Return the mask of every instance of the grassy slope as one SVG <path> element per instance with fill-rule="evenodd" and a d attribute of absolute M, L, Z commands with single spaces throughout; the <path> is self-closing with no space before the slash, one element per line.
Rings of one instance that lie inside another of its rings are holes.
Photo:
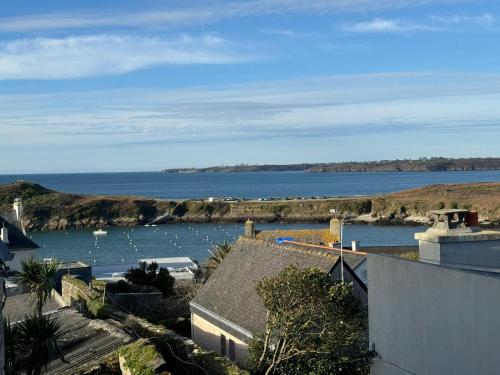
<path fill-rule="evenodd" d="M 0 186 L 0 210 L 4 211 L 10 208 L 15 197 L 23 197 L 26 222 L 27 229 L 65 229 L 69 227 L 80 227 L 114 225 L 128 225 L 142 223 L 155 217 L 165 211 L 172 202 L 159 201 L 152 199 L 133 197 L 87 196 L 57 192 L 29 182 L 18 181 L 14 183 Z"/>
<path fill-rule="evenodd" d="M 273 201 L 219 202 L 212 203 L 187 201 L 179 202 L 158 200 L 136 197 L 87 196 L 56 192 L 28 182 L 18 182 L 0 186 L 0 212 L 9 209 L 15 197 L 24 197 L 26 225 L 30 230 L 49 229 L 58 229 L 105 226 L 121 226 L 142 224 L 169 210 L 179 221 L 194 222 L 219 221 L 242 221 L 250 218 L 260 221 L 326 221 L 331 217 L 330 209 L 335 208 L 337 212 L 355 215 L 370 215 L 384 221 L 396 223 L 408 216 L 424 216 L 429 210 L 441 208 L 466 208 L 478 210 L 483 221 L 500 222 L 500 183 L 486 183 L 455 185 L 436 185 L 375 197 L 340 198 L 321 200 L 291 200 Z"/>

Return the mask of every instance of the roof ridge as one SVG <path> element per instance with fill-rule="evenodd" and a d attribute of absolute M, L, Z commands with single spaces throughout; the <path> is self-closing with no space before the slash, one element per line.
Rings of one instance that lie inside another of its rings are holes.
<path fill-rule="evenodd" d="M 282 244 L 277 244 L 271 241 L 267 240 L 263 240 L 254 238 L 244 237 L 242 235 L 241 239 L 247 242 L 258 243 L 262 245 L 270 246 L 276 248 L 274 249 L 283 250 L 310 255 L 313 255 L 319 257 L 329 257 L 335 260 L 340 256 L 332 252 L 322 251 L 317 250 L 325 250 L 329 248 L 319 248 L 313 245 L 312 244 L 313 249 L 306 250 L 299 246 L 309 246 L 308 244 L 304 244 L 296 243 L 290 241 L 286 241 Z"/>

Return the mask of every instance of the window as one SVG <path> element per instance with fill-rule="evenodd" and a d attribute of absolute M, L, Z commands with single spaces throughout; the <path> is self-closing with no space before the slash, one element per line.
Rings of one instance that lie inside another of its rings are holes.
<path fill-rule="evenodd" d="M 222 334 L 221 333 L 220 340 L 220 352 L 221 356 L 225 357 L 226 355 L 226 336 Z"/>
<path fill-rule="evenodd" d="M 235 342 L 233 340 L 229 339 L 229 358 L 233 361 L 235 361 Z"/>

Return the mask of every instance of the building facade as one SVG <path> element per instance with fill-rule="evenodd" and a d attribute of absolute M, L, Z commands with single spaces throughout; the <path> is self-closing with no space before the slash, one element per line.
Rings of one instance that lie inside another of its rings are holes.
<path fill-rule="evenodd" d="M 272 241 L 265 241 L 243 236 L 232 245 L 232 249 L 206 282 L 200 289 L 191 304 L 192 339 L 204 348 L 218 353 L 244 366 L 248 351 L 248 344 L 256 334 L 265 332 L 266 310 L 255 290 L 255 283 L 264 278 L 275 276 L 285 268 L 292 265 L 300 268 L 317 267 L 332 275 L 333 279 L 340 280 L 343 270 L 345 282 L 353 281 L 355 294 L 366 303 L 367 299 L 366 287 L 352 269 L 366 259 L 365 254 L 346 251 L 342 268 L 338 251 L 324 247 L 289 243 L 278 244 Z"/>
<path fill-rule="evenodd" d="M 435 225 L 424 233 L 418 233 L 420 260 L 416 261 L 388 255 L 368 254 L 369 322 L 369 333 L 370 347 L 378 353 L 371 367 L 371 375 L 405 375 L 409 374 L 430 375 L 446 374 L 463 375 L 477 374 L 482 375 L 500 373 L 500 358 L 496 344 L 500 335 L 500 301 L 497 297 L 500 293 L 500 232 L 482 231 L 466 224 L 462 210 L 434 211 Z"/>

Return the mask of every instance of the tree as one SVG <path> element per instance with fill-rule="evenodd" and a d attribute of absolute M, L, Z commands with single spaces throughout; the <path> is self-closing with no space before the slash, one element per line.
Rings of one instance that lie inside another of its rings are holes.
<path fill-rule="evenodd" d="M 60 357 L 64 360 L 63 354 L 59 346 L 58 342 L 62 334 L 60 323 L 55 319 L 53 319 L 48 316 L 41 316 L 35 314 L 26 316 L 24 320 L 17 324 L 13 333 L 14 337 L 12 341 L 18 356 L 16 368 L 27 365 L 26 370 L 27 375 L 36 375 L 40 374 L 42 369 L 46 367 L 49 362 L 56 357 Z"/>
<path fill-rule="evenodd" d="M 164 298 L 173 294 L 173 289 L 175 281 L 166 268 L 160 268 L 158 271 L 158 264 L 154 262 L 148 264 L 145 262 L 140 262 L 138 268 L 131 268 L 125 272 L 124 276 L 126 280 L 132 284 L 137 285 L 151 286 L 156 288 L 162 292 Z"/>
<path fill-rule="evenodd" d="M 55 276 L 59 267 L 57 263 L 53 261 L 47 262 L 38 260 L 33 257 L 21 262 L 21 271 L 18 280 L 21 286 L 29 293 L 30 293 L 35 302 L 38 316 L 41 317 L 44 304 L 50 296 L 55 284 Z"/>
<path fill-rule="evenodd" d="M 264 334 L 256 337 L 250 346 L 251 362 L 257 374 L 361 374 L 368 373 L 371 354 L 368 350 L 367 333 L 367 316 L 366 309 L 352 293 L 352 284 L 347 284 L 334 282 L 329 275 L 320 269 L 315 268 L 299 269 L 293 266 L 285 269 L 274 277 L 263 279 L 256 285 L 256 289 L 267 310 L 266 327 Z"/>
<path fill-rule="evenodd" d="M 205 279 L 208 279 L 213 272 L 223 260 L 231 250 L 231 247 L 225 240 L 223 244 L 218 244 L 214 245 L 212 249 L 209 251 L 210 255 L 206 262 L 204 266 L 204 273 Z"/>
<path fill-rule="evenodd" d="M 4 369 L 6 375 L 14 375 L 19 373 L 19 369 L 17 367 L 17 360 L 18 356 L 17 349 L 17 325 L 11 325 L 8 319 L 3 318 L 4 340 Z"/>

